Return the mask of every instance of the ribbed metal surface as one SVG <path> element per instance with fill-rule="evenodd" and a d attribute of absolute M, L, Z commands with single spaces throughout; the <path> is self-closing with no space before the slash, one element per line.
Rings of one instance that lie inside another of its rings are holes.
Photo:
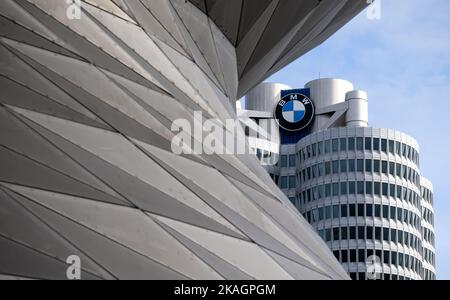
<path fill-rule="evenodd" d="M 173 121 L 182 118 L 193 121 L 194 110 L 201 112 L 205 118 L 215 118 L 220 121 L 237 118 L 234 107 L 236 97 L 268 75 L 301 28 L 309 11 L 322 32 L 336 20 L 347 19 L 357 11 L 345 11 L 344 1 L 237 1 L 198 1 L 197 6 L 183 0 L 137 1 L 90 0 L 81 2 L 80 19 L 68 13 L 68 3 L 58 0 L 5 0 L 0 2 L 0 177 L 0 277 L 58 279 L 66 277 L 66 258 L 74 254 L 81 258 L 83 279 L 345 279 L 347 275 L 320 239 L 292 206 L 252 155 L 205 155 L 177 156 L 170 151 L 174 133 L 170 129 Z M 318 13 L 323 8 L 336 9 L 335 17 L 323 24 Z M 247 42 L 248 48 L 236 50 L 250 33 L 258 39 Z M 288 10 L 301 13 L 291 20 L 286 20 Z M 294 46 L 303 49 L 312 46 L 306 42 Z M 243 65 L 239 55 L 250 54 Z M 238 93 L 239 77 L 242 85 Z"/>

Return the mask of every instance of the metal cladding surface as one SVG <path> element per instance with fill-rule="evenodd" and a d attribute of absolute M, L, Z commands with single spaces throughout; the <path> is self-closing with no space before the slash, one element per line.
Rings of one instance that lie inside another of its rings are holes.
<path fill-rule="evenodd" d="M 326 246 L 275 185 L 252 155 L 176 155 L 171 152 L 172 122 L 181 118 L 192 120 L 195 111 L 201 111 L 206 118 L 235 119 L 234 101 L 254 85 L 325 39 L 364 7 L 365 1 L 231 1 L 137 0 L 82 0 L 79 18 L 74 7 L 61 0 L 1 0 L 0 8 L 0 278 L 65 279 L 67 269 L 66 258 L 75 255 L 81 259 L 81 279 L 347 279 L 347 275 Z"/>
<path fill-rule="evenodd" d="M 264 79 L 278 71 L 288 64 L 317 46 L 323 42 L 367 6 L 367 0 L 231 0 L 227 1 L 219 0 L 189 0 L 212 19 L 236 49 L 239 78 L 239 97 L 243 96 Z"/>

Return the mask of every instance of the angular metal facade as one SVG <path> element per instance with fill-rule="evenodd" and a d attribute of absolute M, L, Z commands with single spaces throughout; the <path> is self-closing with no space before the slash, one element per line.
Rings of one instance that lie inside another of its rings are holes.
<path fill-rule="evenodd" d="M 327 38 L 365 6 L 365 1 L 235 0 L 231 1 L 137 0 L 97 0 L 81 1 L 81 7 L 58 0 L 2 0 L 0 7 L 0 278 L 65 279 L 67 269 L 66 258 L 75 254 L 81 259 L 82 279 L 347 279 L 347 275 L 324 244 L 275 185 L 253 156 L 207 155 L 177 156 L 171 152 L 172 122 L 180 118 L 192 120 L 194 111 L 201 111 L 206 118 L 235 119 L 234 101 L 254 85 Z"/>

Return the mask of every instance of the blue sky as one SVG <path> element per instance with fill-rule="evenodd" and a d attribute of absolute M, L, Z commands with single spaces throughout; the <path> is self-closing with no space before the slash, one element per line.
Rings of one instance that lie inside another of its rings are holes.
<path fill-rule="evenodd" d="M 434 183 L 435 195 L 437 263 L 438 279 L 450 279 L 450 178 L 450 129 L 450 0 L 381 0 L 381 20 L 369 20 L 365 11 L 323 44 L 271 77 L 267 81 L 285 83 L 294 88 L 303 86 L 307 82 L 320 76 L 346 79 L 354 83 L 356 89 L 362 89 L 368 92 L 370 105 L 370 126 L 375 127 L 386 127 L 400 130 L 415 137 L 421 146 L 421 173 Z"/>

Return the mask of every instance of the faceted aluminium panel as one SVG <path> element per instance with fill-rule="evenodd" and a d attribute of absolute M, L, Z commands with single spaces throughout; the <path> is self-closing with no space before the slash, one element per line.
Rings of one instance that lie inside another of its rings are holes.
<path fill-rule="evenodd" d="M 0 278 L 23 279 L 65 279 L 67 267 L 66 259 L 74 254 L 81 258 L 81 279 L 348 279 L 347 275 L 325 245 L 271 180 L 253 155 L 176 155 L 171 152 L 172 122 L 181 118 L 193 121 L 197 112 L 221 122 L 236 118 L 234 103 L 253 86 L 323 41 L 364 8 L 367 1 L 327 0 L 129 0 L 87 0 L 70 4 L 60 0 L 1 0 L 0 5 L 0 250 Z"/>

